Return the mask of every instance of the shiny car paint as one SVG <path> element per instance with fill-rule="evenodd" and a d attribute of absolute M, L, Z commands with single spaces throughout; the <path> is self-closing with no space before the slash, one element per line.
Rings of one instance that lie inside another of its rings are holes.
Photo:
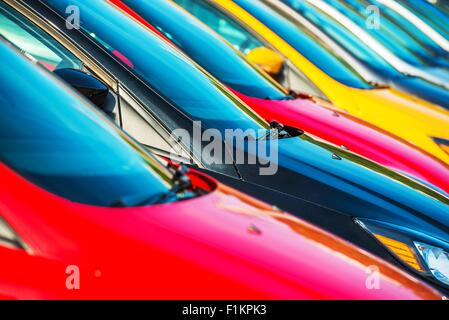
<path fill-rule="evenodd" d="M 428 182 L 449 193 L 449 167 L 426 153 L 406 143 L 347 114 L 334 111 L 318 104 L 311 99 L 262 99 L 239 92 L 237 87 L 230 83 L 231 90 L 261 116 L 269 121 L 276 120 L 286 125 L 299 128 L 386 166 Z M 215 42 L 215 34 L 200 25 L 188 15 L 181 12 L 176 5 L 166 1 L 134 1 L 110 0 L 119 8 L 147 26 L 170 42 L 169 38 L 194 60 L 213 75 L 225 83 L 224 79 L 220 78 L 220 73 L 214 75 L 214 64 L 209 70 L 207 61 L 203 64 L 203 54 L 209 54 L 213 50 L 219 50 L 228 56 L 235 56 L 235 60 L 244 58 L 223 44 Z M 192 36 L 178 36 L 181 32 Z M 210 43 L 217 44 L 212 49 Z M 167 37 L 161 34 L 162 29 Z M 201 48 L 199 53 L 195 48 Z M 232 69 L 227 72 L 232 75 Z"/>
<path fill-rule="evenodd" d="M 260 166 L 251 164 L 216 164 L 200 168 L 253 195 L 260 195 L 259 190 L 265 190 L 265 199 L 295 214 L 315 222 L 397 264 L 403 265 L 352 221 L 354 217 L 386 221 L 392 224 L 404 225 L 408 228 L 419 230 L 428 235 L 446 242 L 449 236 L 446 231 L 448 223 L 449 198 L 419 183 L 359 156 L 311 136 L 292 130 L 298 136 L 278 140 L 278 171 L 272 176 L 259 175 Z M 144 110 L 154 115 L 152 126 L 160 122 L 172 129 L 182 128 L 191 131 L 192 120 L 202 120 L 223 130 L 223 126 L 237 125 L 233 119 L 228 124 L 209 118 L 203 119 L 204 113 L 189 113 L 189 107 L 184 105 L 184 98 L 176 102 L 177 96 L 171 97 L 169 104 L 166 99 L 177 92 L 171 91 L 158 92 L 166 85 L 159 82 L 165 79 L 160 67 L 170 68 L 170 89 L 174 85 L 173 80 L 186 78 L 187 74 L 203 84 L 198 96 L 215 96 L 218 100 L 207 106 L 211 110 L 219 105 L 223 117 L 229 117 L 225 110 L 230 114 L 240 114 L 244 120 L 238 120 L 245 125 L 256 127 L 265 126 L 263 121 L 251 112 L 247 106 L 189 59 L 152 33 L 133 22 L 109 4 L 102 2 L 88 3 L 72 1 L 83 10 L 84 23 L 88 23 L 90 33 L 86 34 L 83 28 L 66 30 L 64 15 L 60 10 L 65 7 L 63 1 L 12 2 L 8 0 L 9 4 L 17 8 L 52 33 L 56 39 L 61 39 L 59 33 L 65 34 L 62 42 L 68 40 L 83 49 L 83 54 L 92 58 L 88 60 L 90 70 L 97 70 L 96 75 L 108 81 L 107 74 L 113 74 L 120 87 L 133 93 L 135 110 Z M 115 55 L 118 50 L 123 56 L 128 52 L 134 55 L 127 60 L 133 61 L 133 67 Z M 125 26 L 128 42 L 116 38 Z M 109 48 L 104 47 L 105 36 L 118 47 Z M 422 273 L 420 278 L 444 289 Z M 150 75 L 159 74 L 157 82 L 153 82 L 147 75 L 148 70 Z M 253 149 L 249 141 L 243 151 L 249 153 Z M 105 19 L 107 19 L 108 33 L 103 31 Z M 195 89 L 195 84 L 187 81 L 189 89 Z M 107 67 L 108 73 L 100 71 L 102 66 Z M 131 37 L 137 37 L 129 49 Z M 234 107 L 230 108 L 230 101 L 225 99 L 232 99 Z M 140 74 L 136 68 L 146 68 Z M 88 15 L 93 15 L 97 19 L 91 20 Z M 100 43 L 96 36 L 103 38 Z M 179 87 L 187 94 L 192 94 Z M 52 10 L 46 6 L 51 4 Z M 157 59 L 152 61 L 149 57 Z M 217 89 L 222 95 L 217 94 Z M 145 130 L 150 128 L 140 127 Z"/>
<path fill-rule="evenodd" d="M 337 110 L 345 111 L 412 144 L 428 152 L 444 162 L 449 164 L 449 155 L 440 146 L 435 143 L 433 138 L 447 139 L 449 135 L 449 113 L 440 107 L 429 103 L 394 89 L 373 88 L 369 90 L 355 88 L 345 85 L 331 77 L 312 63 L 279 35 L 268 28 L 277 20 L 263 21 L 265 25 L 235 1 L 221 0 L 212 0 L 210 2 L 265 41 L 280 52 L 318 86 L 334 104 Z M 261 2 L 258 7 L 262 6 L 266 14 L 274 15 L 274 13 L 266 9 Z M 245 5 L 251 5 L 248 1 Z"/>
<path fill-rule="evenodd" d="M 380 39 L 373 33 L 367 38 L 367 31 L 364 29 L 366 18 L 358 15 L 339 2 L 322 1 L 320 6 L 314 7 L 315 3 L 299 2 L 291 0 L 282 1 L 292 7 L 299 14 L 294 16 L 296 20 L 305 19 L 314 24 L 314 29 L 319 27 L 330 39 L 323 39 L 330 47 L 337 47 L 361 62 L 353 67 L 360 72 L 368 75 L 364 77 L 373 82 L 378 82 L 415 96 L 445 108 L 449 108 L 449 91 L 446 86 L 447 80 L 437 83 L 431 82 L 415 72 L 408 70 L 406 65 L 403 70 L 398 66 L 403 60 L 414 69 L 419 68 L 420 72 L 445 77 L 447 61 L 441 60 L 440 65 L 431 65 L 429 61 L 439 61 L 435 58 L 422 58 L 415 56 L 409 51 L 403 49 L 396 39 L 391 39 L 385 36 Z M 381 48 L 376 51 L 376 46 L 369 43 L 364 43 L 361 39 L 367 42 L 371 40 Z M 333 4 L 332 10 L 326 10 Z M 384 21 L 382 27 L 388 23 Z M 378 51 L 385 53 L 380 55 Z M 314 31 L 307 29 L 313 33 Z"/>
<path fill-rule="evenodd" d="M 76 202 L 45 190 L 23 176 L 23 160 L 15 161 L 14 151 L 25 150 L 23 145 L 8 145 L 7 152 L 2 152 L 0 202 L 2 233 L 13 238 L 0 238 L 0 299 L 252 299 L 440 299 L 438 293 L 380 260 L 315 227 L 219 183 L 200 173 L 190 172 L 193 188 L 202 187 L 207 193 L 192 198 L 168 203 L 142 206 L 114 207 L 98 206 Z M 119 150 L 130 149 L 154 168 L 154 177 L 167 175 L 166 168 L 85 101 L 61 82 L 25 59 L 4 44 L 0 42 L 0 58 L 9 65 L 1 78 L 9 77 L 10 81 L 1 93 L 3 103 L 1 112 L 3 116 L 12 102 L 31 130 L 22 140 L 31 143 L 52 134 L 40 118 L 27 116 L 28 104 L 19 102 L 36 98 L 40 103 L 30 107 L 45 114 L 45 120 L 64 121 L 68 125 L 63 136 L 82 136 L 79 127 L 85 125 L 94 127 L 108 137 L 108 141 L 91 139 L 91 145 L 102 150 L 105 143 L 120 145 Z M 370 265 L 379 268 L 381 288 L 369 291 L 366 286 L 366 270 Z M 34 158 L 47 158 L 49 164 L 53 164 L 54 152 L 43 151 Z M 23 134 L 20 121 L 10 125 L 12 132 Z M 91 168 L 88 162 L 80 160 L 79 165 L 88 173 Z M 2 131 L 2 140 L 18 139 Z M 65 113 L 75 115 L 72 122 L 64 118 Z M 55 142 L 60 142 L 59 131 L 55 136 Z M 43 127 L 46 133 L 34 131 Z M 23 94 L 12 96 L 7 94 L 19 92 Z M 36 140 L 29 140 L 32 133 Z"/>
<path fill-rule="evenodd" d="M 1 164 L 1 177 L 13 188 L 0 187 L 2 215 L 29 246 L 24 250 L 0 246 L 0 256 L 4 262 L 0 267 L 0 298 L 11 299 L 248 299 L 440 299 L 438 294 L 397 269 L 314 227 L 288 215 L 274 212 L 266 206 L 255 207 L 237 193 L 220 186 L 209 195 L 179 203 L 138 208 L 112 209 L 81 205 L 53 196 L 26 181 Z M 368 290 L 365 285 L 367 267 L 377 265 L 381 273 L 381 290 Z M 65 283 L 74 270 L 79 270 L 80 290 L 74 290 Z M 24 191 L 28 195 L 26 204 L 22 201 Z"/>

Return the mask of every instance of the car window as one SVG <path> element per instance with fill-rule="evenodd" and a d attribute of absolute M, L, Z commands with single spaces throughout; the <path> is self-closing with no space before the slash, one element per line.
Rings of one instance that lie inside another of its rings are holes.
<path fill-rule="evenodd" d="M 390 51 L 403 60 L 415 66 L 423 65 L 425 62 L 419 56 L 415 54 L 413 50 L 417 50 L 413 40 L 409 36 L 409 35 L 398 28 L 387 19 L 382 19 L 382 20 L 378 27 L 366 30 L 372 37 L 378 41 Z M 349 3 L 343 3 L 333 0 L 328 0 L 329 4 L 346 16 L 354 23 L 362 28 L 366 28 L 366 22 L 369 17 L 366 11 L 366 7 L 359 11 L 349 5 Z M 343 28 L 349 31 L 347 27 L 338 22 L 338 27 Z M 359 44 L 360 40 L 349 32 Z M 318 10 L 319 12 L 323 12 L 323 10 Z M 326 13 L 321 13 L 322 15 L 326 15 Z M 379 56 L 373 52 L 375 56 Z"/>
<path fill-rule="evenodd" d="M 245 29 L 240 26 L 230 18 L 218 11 L 213 11 L 208 4 L 199 1 L 185 0 L 173 0 L 178 4 L 194 15 L 234 45 L 237 49 L 247 55 L 252 49 L 265 46 L 257 38 L 247 33 Z"/>
<path fill-rule="evenodd" d="M 301 13 L 302 16 L 318 27 L 343 48 L 352 55 L 363 62 L 372 69 L 381 71 L 385 75 L 391 77 L 401 76 L 400 72 L 385 60 L 363 43 L 361 42 L 359 38 L 350 31 L 342 24 L 329 16 L 323 11 L 308 4 L 301 1 L 291 0 L 284 0 L 296 10 Z"/>
<path fill-rule="evenodd" d="M 447 39 L 449 39 L 449 27 L 448 29 L 449 17 L 445 13 L 445 11 L 437 8 L 427 1 L 417 0 L 411 2 L 408 0 L 407 1 L 401 0 L 400 3 L 405 7 L 416 15 L 421 19 L 428 24 Z"/>
<path fill-rule="evenodd" d="M 58 0 L 45 0 L 43 1 L 63 17 L 67 17 L 66 10 L 67 6 L 72 5 L 78 6 L 82 18 L 80 22 L 81 31 L 95 41 L 103 48 L 115 56 L 138 77 L 139 77 L 168 101 L 193 120 L 200 121 L 204 128 L 215 128 L 224 132 L 227 129 L 252 129 L 257 132 L 261 129 L 268 129 L 269 125 L 238 99 L 232 95 L 218 81 L 202 71 L 188 58 L 159 37 L 118 10 L 109 3 L 104 1 Z"/>
<path fill-rule="evenodd" d="M 410 21 L 395 11 L 384 5 L 376 0 L 366 0 L 370 4 L 379 7 L 384 17 L 388 18 L 393 23 L 399 27 L 407 31 L 413 38 L 424 46 L 424 47 L 429 48 L 438 54 L 444 55 L 445 51 L 435 42 L 425 34 L 422 30 L 417 27 Z"/>
<path fill-rule="evenodd" d="M 245 60 L 239 52 L 235 50 L 220 39 L 215 32 L 212 31 L 196 19 L 185 12 L 174 4 L 164 0 L 123 0 L 124 3 L 156 28 L 199 64 L 225 84 L 238 91 L 249 96 L 265 99 L 281 99 L 285 98 L 287 94 L 270 78 L 254 67 Z"/>
<path fill-rule="evenodd" d="M 65 68 L 82 69 L 82 63 L 74 56 L 57 42 L 16 12 L 8 8 L 5 3 L 0 2 L 0 34 L 5 38 L 16 46 L 25 53 L 37 60 L 41 64 L 51 71 Z"/>
<path fill-rule="evenodd" d="M 71 201 L 100 206 L 107 206 L 122 202 L 131 205 L 137 204 L 143 199 L 167 192 L 171 185 L 171 175 L 162 165 L 145 153 L 129 138 L 92 107 L 80 96 L 43 69 L 37 67 L 0 42 L 0 58 L 2 62 L 2 71 L 0 75 L 0 155 L 0 161 L 34 184 L 48 191 Z M 23 194 L 24 199 L 29 195 Z"/>
<path fill-rule="evenodd" d="M 265 47 L 275 51 L 272 47 L 255 36 L 237 21 L 219 10 L 214 6 L 202 0 L 172 0 L 175 2 L 211 28 L 230 43 L 238 50 L 245 55 L 249 53 L 254 47 Z M 280 74 L 275 79 L 286 88 L 293 89 L 300 92 L 304 92 L 321 98 L 325 100 L 329 100 L 321 90 L 306 76 L 290 62 L 287 60 Z M 221 28 L 219 23 L 215 23 L 218 21 L 225 21 L 220 24 L 231 25 L 243 35 L 237 38 L 231 35 L 227 32 L 227 28 Z M 247 41 L 253 45 L 244 47 L 239 39 L 252 39 Z"/>
<path fill-rule="evenodd" d="M 368 89 L 372 88 L 353 67 L 348 64 L 345 60 L 334 52 L 331 48 L 305 29 L 300 27 L 294 22 L 284 17 L 277 10 L 260 1 L 235 0 L 235 2 L 280 36 L 293 47 L 310 61 L 323 71 L 336 80 L 348 86 L 363 89 Z"/>

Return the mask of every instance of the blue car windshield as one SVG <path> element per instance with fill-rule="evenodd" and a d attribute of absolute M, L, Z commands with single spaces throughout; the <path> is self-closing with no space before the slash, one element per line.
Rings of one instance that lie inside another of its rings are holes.
<path fill-rule="evenodd" d="M 80 25 L 82 30 L 102 47 L 120 59 L 123 64 L 182 112 L 194 120 L 202 122 L 203 127 L 214 128 L 221 130 L 238 128 L 258 130 L 263 129 L 269 129 L 269 125 L 245 105 L 228 92 L 219 82 L 202 71 L 188 58 L 169 44 L 140 24 L 135 22 L 108 2 L 101 0 L 45 0 L 43 1 L 63 17 L 67 17 L 66 8 L 73 5 L 79 8 L 81 18 Z"/>
<path fill-rule="evenodd" d="M 72 201 L 97 206 L 110 206 L 120 199 L 132 199 L 130 205 L 136 204 L 143 199 L 167 192 L 171 186 L 171 175 L 160 163 L 146 154 L 124 134 L 96 111 L 83 99 L 43 69 L 34 65 L 5 44 L 0 41 L 0 58 L 2 62 L 2 70 L 0 77 L 0 161 L 32 183 L 52 193 Z"/>
<path fill-rule="evenodd" d="M 204 68 L 222 82 L 237 91 L 249 96 L 265 99 L 283 99 L 287 96 L 286 92 L 271 79 L 246 61 L 240 53 L 227 44 L 214 32 L 175 4 L 165 0 L 122 0 L 125 4 L 154 26 Z"/>
<path fill-rule="evenodd" d="M 304 17 L 317 26 L 330 37 L 346 50 L 350 54 L 354 56 L 361 61 L 371 69 L 381 72 L 386 77 L 391 78 L 400 77 L 401 73 L 385 60 L 360 41 L 360 39 L 338 22 L 333 19 L 320 10 L 301 1 L 291 0 L 283 0 Z"/>
<path fill-rule="evenodd" d="M 239 5 L 280 36 L 293 47 L 310 61 L 323 71 L 336 80 L 348 86 L 363 89 L 368 89 L 373 88 L 356 71 L 330 48 L 310 33 L 282 16 L 265 4 L 259 1 L 249 0 L 233 0 Z"/>
<path fill-rule="evenodd" d="M 430 49 L 438 55 L 444 56 L 446 54 L 444 50 L 435 42 L 430 38 L 421 30 L 406 18 L 401 15 L 395 11 L 375 0 L 369 0 L 368 3 L 377 6 L 381 11 L 383 17 L 389 20 L 396 25 L 407 32 L 412 38 L 416 41 L 421 44 L 422 47 Z"/>
<path fill-rule="evenodd" d="M 449 27 L 448 29 L 449 21 L 449 16 L 447 10 L 443 10 L 426 1 L 422 0 L 406 1 L 401 0 L 400 3 L 415 14 L 424 21 L 432 27 L 449 40 Z M 446 1 L 442 1 L 443 5 Z M 447 2 L 445 5 L 447 6 Z"/>
<path fill-rule="evenodd" d="M 422 65 L 426 63 L 422 58 L 415 54 L 416 51 L 425 51 L 427 50 L 418 45 L 409 35 L 386 18 L 381 19 L 377 26 L 367 29 L 367 22 L 372 12 L 366 10 L 367 6 L 361 5 L 359 2 L 350 0 L 344 3 L 334 0 L 325 0 L 336 9 L 349 18 L 360 27 L 364 29 L 375 39 L 381 43 L 391 52 L 403 60 L 413 65 L 418 66 Z"/>

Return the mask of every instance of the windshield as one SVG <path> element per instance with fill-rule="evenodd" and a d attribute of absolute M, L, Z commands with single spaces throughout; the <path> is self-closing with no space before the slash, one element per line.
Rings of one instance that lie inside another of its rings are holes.
<path fill-rule="evenodd" d="M 349 31 L 342 25 L 327 15 L 322 11 L 312 6 L 301 1 L 291 0 L 283 0 L 304 17 L 317 26 L 330 37 L 346 50 L 346 51 L 360 60 L 371 69 L 379 71 L 383 74 L 391 78 L 401 76 L 400 72 L 393 67 L 389 63 L 374 52 L 356 37 L 353 33 Z"/>
<path fill-rule="evenodd" d="M 166 192 L 170 187 L 170 175 L 158 162 L 142 152 L 119 130 L 110 124 L 86 104 L 84 100 L 54 79 L 43 69 L 36 67 L 9 48 L 0 41 L 0 58 L 2 62 L 2 71 L 0 75 L 0 156 L 0 162 L 5 164 L 30 181 L 48 191 L 72 201 L 93 205 L 108 206 L 121 198 L 130 198 L 140 199 Z"/>
<path fill-rule="evenodd" d="M 303 28 L 285 18 L 273 9 L 260 1 L 246 0 L 235 0 L 235 2 L 275 32 L 319 68 L 336 80 L 348 86 L 363 89 L 368 89 L 372 88 L 354 69 L 339 56 L 332 51 L 329 47 Z"/>
<path fill-rule="evenodd" d="M 251 34 L 236 22 L 229 18 L 225 15 L 209 5 L 209 1 L 197 0 L 172 0 L 185 9 L 227 40 L 239 51 L 246 55 L 252 50 L 256 48 L 266 46 L 259 39 Z"/>
<path fill-rule="evenodd" d="M 447 15 L 447 11 L 440 8 L 436 8 L 433 4 L 426 2 L 428 1 L 418 0 L 412 1 L 406 0 L 408 1 L 401 0 L 400 3 L 415 14 L 421 19 L 431 26 L 447 39 L 449 40 L 449 30 L 448 26 L 449 22 L 449 15 Z"/>
<path fill-rule="evenodd" d="M 271 80 L 261 72 L 252 66 L 242 57 L 240 53 L 222 41 L 213 31 L 209 29 L 196 19 L 174 4 L 164 0 L 121 0 L 125 4 L 154 26 L 203 67 L 221 81 L 235 90 L 249 96 L 265 99 L 281 99 L 286 98 L 286 93 Z"/>
<path fill-rule="evenodd" d="M 210 1 L 198 0 L 172 0 L 193 15 L 226 40 L 233 45 L 235 49 L 246 55 L 254 48 L 261 47 L 271 50 L 282 56 L 282 54 L 272 47 L 269 43 L 255 35 L 251 29 L 243 25 L 242 22 L 221 10 Z M 284 64 L 279 74 L 275 76 L 275 80 L 284 87 L 299 92 L 303 92 L 327 101 L 330 101 L 322 91 L 301 71 L 289 60 L 284 57 Z"/>
<path fill-rule="evenodd" d="M 25 19 L 19 14 L 4 3 L 0 1 L 0 34 L 10 42 L 20 49 L 22 52 L 27 54 L 35 59 L 42 65 L 51 71 L 67 68 L 78 69 L 83 69 L 82 63 L 57 42 L 40 29 L 34 27 L 29 21 Z"/>
<path fill-rule="evenodd" d="M 175 106 L 194 120 L 201 121 L 203 127 L 222 129 L 252 129 L 256 131 L 269 128 L 268 124 L 232 95 L 217 81 L 198 69 L 188 58 L 163 40 L 103 0 L 84 1 L 80 0 L 43 0 L 63 17 L 67 16 L 66 11 L 67 6 L 74 5 L 79 8 L 81 17 L 80 26 L 82 30 L 102 47 L 117 57 L 124 65 L 130 69 Z"/>
<path fill-rule="evenodd" d="M 375 0 L 369 0 L 368 4 L 369 3 L 378 7 L 381 11 L 383 17 L 389 19 L 393 23 L 407 32 L 408 34 L 425 48 L 429 48 L 438 55 L 445 55 L 445 51 L 422 31 L 406 18 L 400 14 L 386 6 Z"/>
<path fill-rule="evenodd" d="M 336 9 L 338 10 L 361 28 L 368 32 L 373 38 L 379 42 L 394 54 L 410 64 L 417 66 L 425 64 L 424 60 L 414 53 L 414 50 L 422 50 L 408 34 L 385 18 L 380 21 L 379 24 L 374 27 L 368 29 L 367 22 L 371 13 L 367 10 L 367 6 L 362 5 L 357 1 L 349 1 L 344 3 L 334 0 L 325 0 Z M 292 0 L 284 0 L 289 2 Z"/>

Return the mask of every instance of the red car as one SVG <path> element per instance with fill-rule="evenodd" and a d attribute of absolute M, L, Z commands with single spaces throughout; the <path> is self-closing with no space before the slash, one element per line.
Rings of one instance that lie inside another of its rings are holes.
<path fill-rule="evenodd" d="M 301 95 L 294 97 L 288 95 L 286 91 L 266 75 L 249 64 L 244 58 L 213 31 L 171 1 L 157 1 L 109 0 L 115 5 L 168 41 L 176 45 L 200 65 L 225 84 L 260 115 L 269 121 L 275 120 L 285 125 L 296 127 L 381 164 L 410 176 L 441 191 L 449 193 L 449 167 L 437 159 L 415 146 L 350 115 L 333 110 L 331 105 L 320 99 Z M 223 16 L 222 25 L 233 24 Z"/>
<path fill-rule="evenodd" d="M 63 298 L 184 299 L 440 299 L 438 293 L 395 268 L 312 226 L 216 182 L 204 175 L 193 172 L 187 173 L 181 168 L 169 170 L 110 122 L 84 99 L 42 68 L 38 68 L 1 42 L 0 59 L 4 62 L 0 76 L 0 180 L 0 297 L 7 299 Z M 84 92 L 93 99 L 100 92 L 91 91 L 87 85 Z M 90 76 L 79 71 L 77 79 Z"/>

